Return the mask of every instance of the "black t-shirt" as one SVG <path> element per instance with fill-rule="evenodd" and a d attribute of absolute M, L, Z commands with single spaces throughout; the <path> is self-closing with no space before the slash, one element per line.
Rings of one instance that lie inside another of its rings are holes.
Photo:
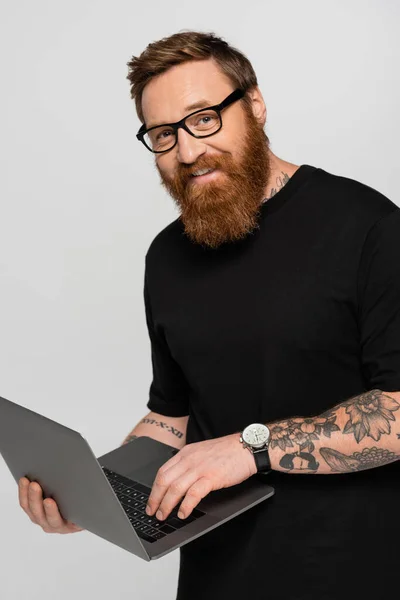
<path fill-rule="evenodd" d="M 375 388 L 387 391 L 400 391 L 400 210 L 392 201 L 365 184 L 303 164 L 277 194 L 261 205 L 260 228 L 239 242 L 224 244 L 217 249 L 205 248 L 188 240 L 179 218 L 168 226 L 153 241 L 146 256 L 145 305 L 151 343 L 154 375 L 147 408 L 167 416 L 188 416 L 187 443 L 228 435 L 254 422 L 266 423 L 279 419 L 317 415 L 351 397 Z M 398 485 L 399 462 L 350 474 L 296 474 L 274 471 L 267 478 L 276 491 L 273 497 L 181 548 L 177 600 L 236 600 L 250 597 L 280 600 L 344 600 L 383 598 L 387 589 L 398 589 L 399 493 Z"/>

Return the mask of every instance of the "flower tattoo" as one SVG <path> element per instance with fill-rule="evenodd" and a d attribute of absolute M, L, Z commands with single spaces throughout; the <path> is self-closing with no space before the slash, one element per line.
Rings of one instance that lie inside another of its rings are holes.
<path fill-rule="evenodd" d="M 370 437 L 377 441 L 379 441 L 382 434 L 390 434 L 390 421 L 396 420 L 392 413 L 399 409 L 399 405 L 394 399 L 378 390 L 373 390 L 355 398 L 346 408 L 346 412 L 350 417 L 344 428 L 343 433 L 353 433 L 358 443 L 366 436 Z"/>
<path fill-rule="evenodd" d="M 291 418 L 270 425 L 271 435 L 270 448 L 278 448 L 285 453 L 278 464 L 285 470 L 298 472 L 305 471 L 318 472 L 319 464 L 313 453 L 316 449 L 315 442 L 322 442 L 323 438 L 331 438 L 332 433 L 340 431 L 344 434 L 352 434 L 357 443 L 368 437 L 378 442 L 383 435 L 391 435 L 391 421 L 396 421 L 393 413 L 400 408 L 399 402 L 387 393 L 374 389 L 344 401 L 339 405 L 326 411 L 317 417 L 305 418 Z M 399 456 L 388 450 L 376 447 L 364 449 L 351 455 L 346 455 L 334 449 L 326 447 L 319 447 L 319 454 L 331 468 L 333 472 L 349 472 L 372 468 L 398 460 Z"/>
<path fill-rule="evenodd" d="M 271 426 L 271 449 L 278 446 L 282 451 L 295 446 L 300 446 L 300 452 L 305 452 L 312 453 L 315 448 L 313 440 L 318 440 L 322 434 L 330 439 L 332 431 L 338 431 L 339 427 L 335 424 L 336 416 L 329 418 L 308 418 L 304 419 L 298 418 L 289 419 L 283 423 Z"/>

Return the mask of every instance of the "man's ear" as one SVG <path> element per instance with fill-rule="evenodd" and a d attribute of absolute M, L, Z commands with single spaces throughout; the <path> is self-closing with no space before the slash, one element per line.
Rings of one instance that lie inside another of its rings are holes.
<path fill-rule="evenodd" d="M 260 90 L 258 86 L 255 87 L 248 91 L 248 97 L 250 98 L 252 107 L 253 113 L 258 122 L 264 126 L 266 121 L 267 111 L 263 97 Z"/>

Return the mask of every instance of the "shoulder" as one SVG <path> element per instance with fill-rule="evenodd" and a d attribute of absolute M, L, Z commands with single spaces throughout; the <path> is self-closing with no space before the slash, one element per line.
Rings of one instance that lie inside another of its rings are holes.
<path fill-rule="evenodd" d="M 336 212 L 341 214 L 343 218 L 353 220 L 360 219 L 367 227 L 372 226 L 382 218 L 390 214 L 399 208 L 392 200 L 376 189 L 356 179 L 331 173 L 319 168 L 316 174 L 315 180 L 323 189 L 322 198 L 334 208 Z"/>
<path fill-rule="evenodd" d="M 170 253 L 176 245 L 180 243 L 184 236 L 184 232 L 182 223 L 179 217 L 170 223 L 156 235 L 150 244 L 146 254 L 146 262 L 151 263 L 155 261 L 159 262 L 162 257 L 164 257 Z"/>

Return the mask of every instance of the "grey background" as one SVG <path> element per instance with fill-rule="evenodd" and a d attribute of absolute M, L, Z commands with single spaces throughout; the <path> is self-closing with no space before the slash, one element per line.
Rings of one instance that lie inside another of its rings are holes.
<path fill-rule="evenodd" d="M 306 163 L 365 182 L 398 203 L 399 74 L 400 50 L 398 38 L 400 7 L 395 1 L 275 1 L 217 2 L 97 0 L 1 1 L 0 6 L 1 217 L 0 222 L 0 394 L 83 433 L 98 457 L 119 444 L 144 414 L 151 377 L 150 349 L 145 323 L 142 293 L 145 252 L 154 236 L 178 215 L 173 203 L 160 186 L 151 155 L 134 139 L 139 123 L 129 93 L 126 62 L 150 42 L 185 28 L 213 31 L 241 49 L 253 62 L 267 107 L 267 130 L 275 155 L 296 164 Z M 0 457 L 0 521 L 1 595 L 2 600 L 90 598 L 175 599 L 179 552 L 149 564 L 87 532 L 66 536 L 48 535 L 30 522 L 17 503 L 17 488 L 5 464 Z"/>

